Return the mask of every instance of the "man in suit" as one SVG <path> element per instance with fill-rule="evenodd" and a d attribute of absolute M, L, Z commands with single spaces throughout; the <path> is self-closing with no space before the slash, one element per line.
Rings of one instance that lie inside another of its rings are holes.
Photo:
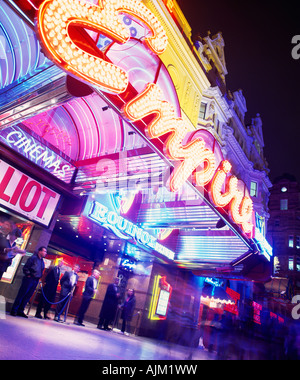
<path fill-rule="evenodd" d="M 128 289 L 127 297 L 126 298 L 124 302 L 120 307 L 122 310 L 121 319 L 123 320 L 121 332 L 124 334 L 128 335 L 128 333 L 126 333 L 126 328 L 128 323 L 132 320 L 136 303 L 135 293 L 134 289 Z"/>
<path fill-rule="evenodd" d="M 99 317 L 99 320 L 97 328 L 109 331 L 110 330 L 108 326 L 108 325 L 114 321 L 116 314 L 118 306 L 119 298 L 120 298 L 119 283 L 119 278 L 116 278 L 114 283 L 109 285 L 107 289 Z"/>
<path fill-rule="evenodd" d="M 30 257 L 27 261 L 23 269 L 24 276 L 18 293 L 16 298 L 12 307 L 11 314 L 13 316 L 20 316 L 26 318 L 28 318 L 24 311 L 26 305 L 30 299 L 33 294 L 40 279 L 42 277 L 45 265 L 44 264 L 43 258 L 45 258 L 47 254 L 47 248 L 42 246 L 38 249 L 37 253 Z"/>
<path fill-rule="evenodd" d="M 76 324 L 81 326 L 85 326 L 83 323 L 84 316 L 89 306 L 92 299 L 96 293 L 98 284 L 99 276 L 100 278 L 100 273 L 98 269 L 94 269 L 91 276 L 89 277 L 88 278 L 85 285 L 85 289 L 83 293 L 82 302 L 77 314 L 77 316 L 74 322 Z"/>
<path fill-rule="evenodd" d="M 37 308 L 35 318 L 43 319 L 41 313 L 44 308 L 44 319 L 50 319 L 47 314 L 51 307 L 51 304 L 54 302 L 61 272 L 61 268 L 63 265 L 63 261 L 62 259 L 58 261 L 58 266 L 51 266 L 47 274 L 41 295 L 39 303 Z"/>
<path fill-rule="evenodd" d="M 78 281 L 78 274 L 77 274 L 80 270 L 80 266 L 76 263 L 72 271 L 66 271 L 60 281 L 61 287 L 61 289 L 59 301 L 62 301 L 57 305 L 56 310 L 56 312 L 54 320 L 58 322 L 62 322 L 63 321 L 59 318 L 65 309 L 70 297 L 72 294 L 75 288 Z"/>

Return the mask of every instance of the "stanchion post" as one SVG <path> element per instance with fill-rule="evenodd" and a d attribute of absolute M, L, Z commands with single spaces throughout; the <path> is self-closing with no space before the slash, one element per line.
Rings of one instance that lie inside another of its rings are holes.
<path fill-rule="evenodd" d="M 64 315 L 64 322 L 65 324 L 66 320 L 68 313 L 70 305 L 70 303 L 73 297 L 74 289 L 75 288 L 73 288 L 69 297 L 68 302 L 67 300 L 67 305 Z"/>
<path fill-rule="evenodd" d="M 38 292 L 41 287 L 41 283 L 40 281 L 34 293 L 34 297 L 33 295 L 32 300 L 30 303 L 30 305 L 27 311 L 27 317 L 29 314 L 33 303 L 34 303 L 36 296 Z"/>

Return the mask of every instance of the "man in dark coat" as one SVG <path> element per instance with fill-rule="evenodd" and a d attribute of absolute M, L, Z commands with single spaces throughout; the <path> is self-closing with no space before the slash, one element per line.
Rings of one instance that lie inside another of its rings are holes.
<path fill-rule="evenodd" d="M 44 308 L 44 318 L 49 319 L 47 314 L 51 307 L 51 303 L 53 303 L 55 299 L 57 289 L 61 272 L 61 268 L 63 265 L 63 260 L 60 260 L 57 266 L 51 266 L 47 274 L 40 299 L 39 303 L 37 308 L 35 318 L 43 319 L 41 313 Z"/>
<path fill-rule="evenodd" d="M 121 306 L 122 310 L 121 319 L 123 320 L 121 332 L 124 334 L 126 333 L 127 322 L 129 322 L 132 320 L 136 303 L 135 293 L 133 289 L 128 289 L 127 298 L 126 296 L 125 302 Z"/>
<path fill-rule="evenodd" d="M 120 279 L 116 278 L 114 283 L 109 285 L 106 292 L 101 311 L 99 316 L 99 320 L 97 328 L 109 331 L 110 330 L 108 326 L 110 324 L 114 321 L 118 306 L 119 296 L 120 298 L 119 287 L 119 280 Z"/>
<path fill-rule="evenodd" d="M 43 258 L 45 258 L 47 254 L 47 247 L 40 247 L 36 253 L 28 259 L 23 269 L 24 276 L 18 293 L 14 303 L 12 307 L 11 314 L 13 316 L 20 316 L 26 318 L 28 318 L 24 311 L 26 305 L 30 299 L 33 294 L 40 279 L 42 277 L 45 266 L 44 263 Z"/>
<path fill-rule="evenodd" d="M 63 313 L 71 295 L 75 288 L 79 277 L 77 273 L 80 271 L 80 266 L 77 264 L 75 264 L 73 270 L 69 271 L 66 271 L 60 281 L 61 287 L 61 289 L 59 301 L 62 301 L 57 305 L 56 309 L 55 316 L 54 320 L 58 322 L 62 322 L 60 318 L 61 314 Z"/>
<path fill-rule="evenodd" d="M 74 322 L 76 325 L 85 326 L 83 323 L 84 316 L 86 312 L 87 311 L 91 301 L 96 293 L 98 284 L 99 276 L 100 278 L 100 273 L 98 269 L 94 269 L 91 276 L 87 279 L 85 286 L 85 291 L 84 289 L 81 305 L 78 311 L 77 316 L 77 321 Z"/>

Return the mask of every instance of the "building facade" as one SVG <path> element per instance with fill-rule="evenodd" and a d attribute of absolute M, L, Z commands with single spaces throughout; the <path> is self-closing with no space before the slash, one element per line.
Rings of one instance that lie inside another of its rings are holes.
<path fill-rule="evenodd" d="M 66 11 L 57 1 L 23 1 L 1 0 L 0 4 L 2 12 L 1 92 L 0 96 L 1 216 L 3 221 L 8 218 L 23 230 L 23 246 L 30 256 L 39 245 L 48 245 L 47 267 L 63 256 L 66 270 L 78 262 L 81 267 L 80 281 L 70 307 L 70 314 L 76 314 L 85 280 L 93 267 L 99 267 L 101 276 L 97 295 L 86 316 L 92 323 L 97 321 L 107 286 L 118 275 L 123 295 L 128 287 L 136 288 L 137 300 L 132 327 L 133 333 L 159 337 L 170 311 L 183 324 L 196 327 L 203 315 L 203 302 L 221 311 L 226 307 L 233 315 L 238 316 L 238 303 L 247 298 L 253 303 L 253 281 L 265 281 L 270 277 L 272 252 L 265 238 L 268 215 L 267 202 L 270 185 L 267 166 L 263 153 L 262 123 L 258 114 L 249 126 L 245 125 L 246 102 L 240 90 L 231 95 L 226 88 L 225 78 L 227 73 L 222 36 L 208 37 L 196 44 L 191 41 L 191 30 L 176 1 L 153 0 L 118 2 L 104 16 L 96 1 L 86 4 L 69 0 L 70 10 Z M 15 296 L 22 277 L 22 268 L 26 259 L 18 258 L 1 284 L 0 291 L 10 303 Z M 215 301 L 213 294 L 217 283 L 222 295 Z M 119 29 L 113 30 L 108 16 L 112 17 Z M 71 16 L 77 20 L 77 24 L 65 23 Z M 203 287 L 209 288 L 202 300 Z"/>
<path fill-rule="evenodd" d="M 300 217 L 299 213 L 300 199 L 300 187 L 295 177 L 289 174 L 285 174 L 275 180 L 271 191 L 269 207 L 270 209 L 270 216 L 268 232 L 268 238 L 273 246 L 274 252 L 274 272 L 275 278 L 273 282 L 268 285 L 268 290 L 273 293 L 278 298 L 290 302 L 295 294 L 299 294 L 300 268 L 300 243 Z"/>

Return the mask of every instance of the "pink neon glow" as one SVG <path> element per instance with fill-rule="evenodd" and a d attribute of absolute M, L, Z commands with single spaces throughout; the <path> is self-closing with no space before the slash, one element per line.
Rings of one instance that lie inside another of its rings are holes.
<path fill-rule="evenodd" d="M 106 104 L 96 93 L 84 98 L 77 98 L 61 106 L 26 120 L 24 124 L 36 133 L 75 161 L 111 154 L 127 149 L 134 149 L 136 144 L 140 147 L 142 143 L 137 136 L 128 138 L 129 128 L 112 109 L 108 108 Z M 111 60 L 129 72 L 130 83 L 138 92 L 147 83 L 154 81 L 161 61 L 157 56 L 149 54 L 149 50 L 138 41 L 132 40 L 125 46 L 113 44 L 107 54 Z M 158 84 L 163 91 L 166 98 L 175 105 L 176 115 L 180 116 L 180 107 L 177 95 L 171 78 L 165 66 L 161 65 L 157 79 Z"/>
<path fill-rule="evenodd" d="M 160 58 L 158 56 L 149 54 L 149 50 L 141 43 L 133 38 L 124 46 L 117 44 L 112 44 L 106 55 L 113 63 L 119 66 L 127 72 L 129 76 L 129 82 L 140 94 L 148 83 L 156 83 L 163 92 L 164 98 L 174 106 L 177 118 L 181 116 L 180 106 L 177 94 L 172 80 L 165 66 L 161 62 Z M 161 65 L 158 77 L 156 78 L 157 71 L 161 63 Z"/>
<path fill-rule="evenodd" d="M 68 156 L 72 158 L 77 157 L 78 153 L 78 147 L 77 134 L 76 127 L 72 121 L 72 119 L 65 111 L 64 107 L 60 107 L 55 109 L 35 116 L 23 122 L 26 126 L 32 130 L 38 135 L 42 137 L 51 144 L 62 152 Z"/>

